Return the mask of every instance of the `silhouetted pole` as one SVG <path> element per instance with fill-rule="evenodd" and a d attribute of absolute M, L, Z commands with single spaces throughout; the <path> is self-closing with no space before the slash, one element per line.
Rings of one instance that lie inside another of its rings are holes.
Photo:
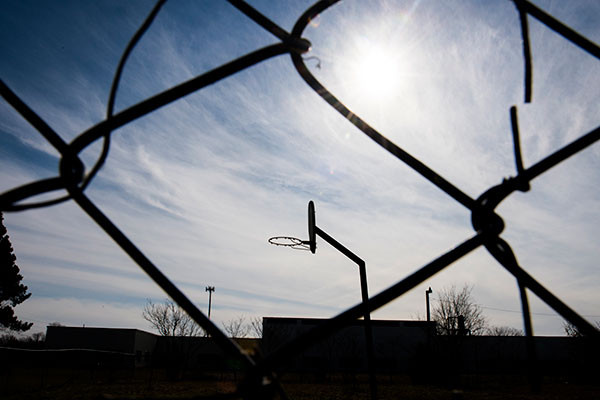
<path fill-rule="evenodd" d="M 211 312 L 212 293 L 213 292 L 215 291 L 215 287 L 207 286 L 205 291 L 209 292 L 209 302 L 208 313 L 208 317 L 210 320 Z"/>
<path fill-rule="evenodd" d="M 377 398 L 377 388 L 375 374 L 375 363 L 373 347 L 373 342 L 372 325 L 369 311 L 366 305 L 369 300 L 366 269 L 366 263 L 360 258 L 332 237 L 315 225 L 314 227 L 315 233 L 359 266 L 359 270 L 361 289 L 362 301 L 365 306 L 364 318 L 365 334 L 365 338 L 367 361 L 369 372 L 369 380 L 371 392 L 371 399 L 376 400 Z"/>
<path fill-rule="evenodd" d="M 430 303 L 429 296 L 432 292 L 432 290 L 430 286 L 425 292 L 426 296 L 426 308 L 427 322 L 429 322 L 431 321 L 430 310 Z"/>

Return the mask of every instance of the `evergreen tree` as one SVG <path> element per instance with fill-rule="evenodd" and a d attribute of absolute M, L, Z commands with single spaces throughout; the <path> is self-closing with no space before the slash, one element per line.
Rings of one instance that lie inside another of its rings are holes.
<path fill-rule="evenodd" d="M 27 286 L 20 283 L 23 277 L 19 272 L 21 271 L 16 264 L 16 257 L 13 253 L 13 249 L 9 240 L 6 229 L 3 222 L 3 216 L 0 211 L 0 329 L 6 329 L 16 331 L 27 331 L 34 324 L 21 321 L 14 315 L 13 307 L 23 302 L 31 296 L 31 293 L 27 293 Z"/>

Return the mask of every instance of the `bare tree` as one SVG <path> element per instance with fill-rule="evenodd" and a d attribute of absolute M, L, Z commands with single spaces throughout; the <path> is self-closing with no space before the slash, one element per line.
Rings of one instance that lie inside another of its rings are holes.
<path fill-rule="evenodd" d="M 253 317 L 250 322 L 249 325 L 249 333 L 250 333 L 255 336 L 253 337 L 262 338 L 263 336 L 263 321 L 261 317 Z"/>
<path fill-rule="evenodd" d="M 507 326 L 493 326 L 486 329 L 485 333 L 490 336 L 525 336 L 522 330 L 513 327 Z"/>
<path fill-rule="evenodd" d="M 42 332 L 35 332 L 37 333 L 33 333 L 30 337 L 32 342 L 38 343 L 46 341 L 45 340 L 45 334 Z"/>
<path fill-rule="evenodd" d="M 566 335 L 570 337 L 581 337 L 585 335 L 581 332 L 579 330 L 576 326 L 572 324 L 567 322 L 563 322 L 563 329 Z M 600 321 L 595 321 L 595 325 L 598 330 L 600 330 Z"/>
<path fill-rule="evenodd" d="M 202 328 L 177 305 L 173 301 L 166 299 L 164 303 L 156 304 L 148 299 L 143 311 L 142 315 L 159 334 L 163 336 L 199 336 L 203 334 Z"/>
<path fill-rule="evenodd" d="M 437 298 L 434 302 L 432 310 L 432 318 L 437 324 L 438 333 L 442 335 L 480 335 L 484 333 L 486 328 L 486 320 L 483 314 L 481 307 L 474 302 L 471 295 L 472 287 L 468 285 L 463 286 L 459 291 L 454 285 L 438 292 Z"/>
<path fill-rule="evenodd" d="M 222 324 L 224 330 L 227 335 L 232 338 L 242 338 L 247 336 L 250 331 L 250 325 L 247 324 L 244 316 L 239 316 L 226 322 Z"/>

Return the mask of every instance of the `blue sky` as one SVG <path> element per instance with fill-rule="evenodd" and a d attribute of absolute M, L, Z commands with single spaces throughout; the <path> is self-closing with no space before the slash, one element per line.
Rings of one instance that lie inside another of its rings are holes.
<path fill-rule="evenodd" d="M 205 286 L 215 286 L 212 315 L 218 323 L 243 315 L 247 318 L 267 316 L 330 317 L 360 301 L 358 274 L 353 264 L 321 241 L 316 255 L 270 246 L 266 239 L 277 234 L 306 238 L 306 204 L 315 200 L 318 225 L 366 260 L 371 295 L 379 292 L 474 234 L 468 211 L 363 135 L 313 92 L 297 74 L 288 55 L 266 61 L 164 107 L 113 132 L 108 162 L 85 192 L 141 250 L 205 312 L 208 300 Z M 511 1 L 345 1 L 333 6 L 311 23 L 303 35 L 313 43 L 308 67 L 323 84 L 364 120 L 474 198 L 515 172 L 509 116 L 509 106 L 518 105 L 523 157 L 526 168 L 600 124 L 600 63 L 530 17 L 534 72 L 532 104 L 523 104 L 523 67 L 520 28 L 517 12 Z M 67 141 L 105 118 L 109 88 L 122 51 L 153 6 L 153 1 L 73 1 L 6 1 L 0 20 L 0 78 Z M 5 221 L 31 298 L 17 308 L 18 316 L 35 323 L 33 331 L 43 331 L 47 323 L 149 329 L 140 312 L 147 298 L 160 302 L 165 295 L 73 202 L 5 215 Z M 600 320 L 599 261 L 600 149 L 596 144 L 533 181 L 531 192 L 513 194 L 497 208 L 507 226 L 502 235 L 512 246 L 523 268 L 589 320 Z M 130 57 L 122 76 L 116 111 L 277 40 L 224 1 L 182 1 L 168 1 Z M 483 249 L 479 249 L 374 314 L 374 318 L 410 319 L 425 315 L 424 290 L 430 286 L 435 291 L 450 285 L 473 284 L 473 295 L 492 325 L 522 326 L 516 281 Z M 59 154 L 5 102 L 0 102 L 0 192 L 57 173 Z M 598 44 L 600 40 L 600 3 L 592 1 L 534 1 L 537 5 Z M 248 1 L 288 31 L 312 1 Z M 562 335 L 562 319 L 530 293 L 536 335 Z M 89 169 L 101 150 L 98 142 L 80 154 Z"/>

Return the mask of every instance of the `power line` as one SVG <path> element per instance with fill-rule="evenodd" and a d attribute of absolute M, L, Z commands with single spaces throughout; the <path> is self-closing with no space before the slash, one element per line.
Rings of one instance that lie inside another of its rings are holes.
<path fill-rule="evenodd" d="M 498 311 L 514 313 L 522 314 L 522 311 L 514 310 L 503 309 L 499 308 L 484 306 L 479 306 L 484 309 L 488 309 Z M 560 314 L 556 313 L 543 313 L 531 312 L 532 315 L 547 316 L 551 316 L 562 317 Z M 583 317 L 592 318 L 600 318 L 600 316 L 598 315 L 582 315 Z"/>

